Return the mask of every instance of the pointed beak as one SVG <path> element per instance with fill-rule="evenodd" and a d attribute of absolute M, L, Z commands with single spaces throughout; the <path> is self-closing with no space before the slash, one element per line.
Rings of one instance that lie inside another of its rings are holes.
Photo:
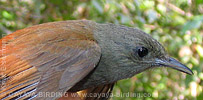
<path fill-rule="evenodd" d="M 168 60 L 164 60 L 156 59 L 156 64 L 158 64 L 158 65 L 172 68 L 185 73 L 191 75 L 193 75 L 193 72 L 190 70 L 192 69 L 190 69 L 186 66 L 181 63 L 173 58 L 170 57 Z"/>

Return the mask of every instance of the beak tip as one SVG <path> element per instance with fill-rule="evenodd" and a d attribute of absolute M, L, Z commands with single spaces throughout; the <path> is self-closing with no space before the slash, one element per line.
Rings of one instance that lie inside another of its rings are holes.
<path fill-rule="evenodd" d="M 193 74 L 192 70 L 185 66 L 185 68 L 184 69 L 180 69 L 172 68 L 182 72 L 187 74 L 190 75 L 194 75 L 194 72 Z"/>
<path fill-rule="evenodd" d="M 173 58 L 169 58 L 169 60 L 168 61 L 164 60 L 166 61 L 162 60 L 157 60 L 157 62 L 161 65 L 168 67 L 171 67 L 172 68 L 180 71 L 190 75 L 194 75 L 194 74 L 191 69 L 190 69 L 186 66 Z"/>
<path fill-rule="evenodd" d="M 194 75 L 194 74 L 190 69 L 190 72 L 186 73 L 190 75 Z"/>

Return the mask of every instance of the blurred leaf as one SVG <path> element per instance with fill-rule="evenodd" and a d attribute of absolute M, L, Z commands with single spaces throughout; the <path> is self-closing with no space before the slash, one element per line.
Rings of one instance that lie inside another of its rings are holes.
<path fill-rule="evenodd" d="M 203 73 L 199 73 L 199 76 L 202 81 L 203 79 Z"/>
<path fill-rule="evenodd" d="M 202 4 L 203 4 L 203 0 L 195 0 L 195 2 L 197 5 Z"/>
<path fill-rule="evenodd" d="M 202 100 L 203 96 L 203 93 L 201 93 L 201 94 L 197 96 L 197 100 Z"/>
<path fill-rule="evenodd" d="M 198 16 L 194 17 L 192 21 L 188 21 L 183 27 L 181 31 L 183 33 L 184 33 L 188 30 L 195 29 L 200 27 L 203 21 L 203 14 L 202 16 Z"/>
<path fill-rule="evenodd" d="M 149 20 L 148 19 L 149 23 L 150 23 L 154 22 L 157 18 L 157 12 L 151 9 L 147 11 L 147 15 Z"/>
<path fill-rule="evenodd" d="M 122 14 L 119 14 L 119 16 L 121 19 L 121 23 L 124 24 L 129 24 L 131 20 L 130 17 L 126 16 Z"/>
<path fill-rule="evenodd" d="M 101 2 L 100 4 L 98 0 L 93 0 L 92 2 L 94 7 L 98 10 L 96 11 L 99 11 L 100 14 L 103 13 L 103 7 L 101 6 Z"/>
<path fill-rule="evenodd" d="M 199 55 L 199 56 L 203 58 L 203 47 L 199 45 L 197 45 L 196 49 Z"/>
<path fill-rule="evenodd" d="M 157 9 L 162 13 L 166 13 L 166 7 L 164 5 L 160 4 L 157 6 Z"/>
<path fill-rule="evenodd" d="M 136 0 L 134 1 L 137 1 L 137 3 L 139 3 L 139 6 L 141 10 L 144 10 L 153 8 L 155 4 L 155 1 L 149 0 L 144 0 L 146 1 L 141 0 L 137 0 L 139 1 Z"/>
<path fill-rule="evenodd" d="M 2 14 L 3 17 L 7 19 L 13 19 L 13 15 L 6 11 L 3 11 Z"/>
<path fill-rule="evenodd" d="M 186 88 L 189 88 L 189 83 L 193 81 L 193 77 L 189 75 L 187 75 L 185 81 Z"/>

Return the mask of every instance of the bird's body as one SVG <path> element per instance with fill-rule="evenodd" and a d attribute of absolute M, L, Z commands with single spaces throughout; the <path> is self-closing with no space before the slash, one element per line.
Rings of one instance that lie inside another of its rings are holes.
<path fill-rule="evenodd" d="M 137 29 L 113 24 L 100 24 L 90 21 L 66 21 L 47 23 L 30 27 L 15 32 L 1 39 L 0 44 L 1 50 L 0 63 L 1 73 L 0 78 L 1 84 L 0 95 L 0 99 L 39 99 L 39 100 L 43 99 L 52 100 L 60 97 L 53 97 L 41 95 L 38 93 L 48 93 L 55 92 L 65 93 L 66 91 L 71 92 L 75 92 L 86 89 L 88 92 L 109 93 L 111 92 L 114 82 L 119 81 L 117 80 L 128 78 L 149 68 L 156 66 L 169 66 L 187 73 L 191 74 L 191 71 L 183 65 L 168 56 L 160 43 L 155 40 L 149 35 Z"/>

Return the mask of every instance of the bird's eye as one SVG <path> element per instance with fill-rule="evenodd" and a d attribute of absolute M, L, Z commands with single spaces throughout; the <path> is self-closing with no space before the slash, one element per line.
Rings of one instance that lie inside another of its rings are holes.
<path fill-rule="evenodd" d="M 144 47 L 140 46 L 138 47 L 136 47 L 135 51 L 134 49 L 135 54 L 136 52 L 138 56 L 142 58 L 143 57 L 147 55 L 148 53 L 148 49 Z"/>

